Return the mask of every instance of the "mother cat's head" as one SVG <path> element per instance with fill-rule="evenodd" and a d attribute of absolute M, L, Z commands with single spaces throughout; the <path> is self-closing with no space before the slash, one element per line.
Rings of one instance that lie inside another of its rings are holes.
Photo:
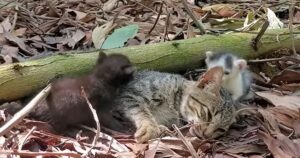
<path fill-rule="evenodd" d="M 192 133 L 199 137 L 210 138 L 215 138 L 220 136 L 226 133 L 231 125 L 235 122 L 235 118 L 234 114 L 235 112 L 235 108 L 234 103 L 229 93 L 221 87 L 223 74 L 223 67 L 215 67 L 208 70 L 199 80 L 196 85 L 190 87 L 188 94 L 184 100 L 181 107 L 181 113 L 184 119 L 190 122 L 194 122 L 194 125 L 191 129 L 191 133 Z"/>

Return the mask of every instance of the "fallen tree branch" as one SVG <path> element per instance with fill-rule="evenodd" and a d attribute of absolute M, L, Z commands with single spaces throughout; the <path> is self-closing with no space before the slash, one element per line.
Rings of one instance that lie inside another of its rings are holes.
<path fill-rule="evenodd" d="M 108 54 L 115 53 L 120 53 L 128 56 L 132 63 L 140 69 L 149 69 L 172 72 L 184 71 L 190 69 L 199 68 L 205 57 L 205 52 L 209 50 L 212 51 L 230 51 L 239 56 L 248 59 L 255 59 L 261 55 L 265 55 L 268 53 L 272 53 L 276 50 L 283 48 L 292 49 L 290 35 L 288 29 L 281 29 L 277 30 L 267 30 L 263 37 L 262 37 L 256 51 L 254 50 L 251 44 L 252 39 L 256 37 L 256 34 L 242 33 L 233 33 L 216 36 L 207 34 L 197 38 L 152 44 L 127 47 L 115 49 L 105 50 L 103 51 Z M 60 55 L 54 55 L 45 58 L 19 63 L 4 65 L 0 65 L 0 101 L 9 101 L 18 99 L 22 97 L 27 96 L 45 86 L 49 80 L 59 75 L 66 75 L 70 76 L 83 74 L 90 70 L 95 63 L 99 52 L 98 50 L 94 50 L 81 53 L 76 52 Z M 295 50 L 300 51 L 300 37 L 294 34 Z M 294 31 L 300 31 L 295 28 Z"/>

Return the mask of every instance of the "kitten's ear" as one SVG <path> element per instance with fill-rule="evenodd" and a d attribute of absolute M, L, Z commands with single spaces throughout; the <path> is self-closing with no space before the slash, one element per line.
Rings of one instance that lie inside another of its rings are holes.
<path fill-rule="evenodd" d="M 220 94 L 219 93 L 221 87 L 222 81 L 222 79 L 224 72 L 223 68 L 218 66 L 219 67 L 214 67 L 208 70 L 203 76 L 199 78 L 198 85 L 199 88 L 204 89 L 205 89 L 212 92 L 216 94 Z"/>
<path fill-rule="evenodd" d="M 130 75 L 134 73 L 136 71 L 136 67 L 132 66 L 128 66 L 130 67 L 125 67 L 123 70 L 126 75 Z"/>
<path fill-rule="evenodd" d="M 234 64 L 235 65 L 240 69 L 238 70 L 242 70 L 247 68 L 247 61 L 243 59 L 239 59 L 235 61 Z"/>
<path fill-rule="evenodd" d="M 207 51 L 206 53 L 206 57 L 209 58 L 212 56 L 213 56 L 214 53 L 211 51 Z"/>
<path fill-rule="evenodd" d="M 99 64 L 103 62 L 103 61 L 107 56 L 104 52 L 100 51 L 98 57 L 97 64 Z"/>

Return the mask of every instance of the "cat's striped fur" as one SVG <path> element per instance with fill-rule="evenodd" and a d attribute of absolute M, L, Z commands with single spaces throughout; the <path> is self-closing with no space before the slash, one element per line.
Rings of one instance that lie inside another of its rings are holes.
<path fill-rule="evenodd" d="M 210 83 L 200 88 L 197 86 L 198 82 L 188 80 L 179 75 L 152 71 L 142 71 L 135 74 L 134 79 L 122 89 L 119 97 L 117 97 L 116 103 L 119 111 L 124 112 L 126 117 L 130 119 L 135 125 L 137 129 L 135 136 L 138 142 L 144 142 L 152 138 L 158 137 L 164 128 L 160 127 L 171 127 L 173 123 L 181 127 L 182 121 L 180 120 L 191 121 L 199 124 L 199 126 L 195 126 L 192 131 L 197 135 L 201 137 L 214 138 L 219 136 L 225 133 L 234 121 L 233 113 L 235 109 L 229 93 L 223 89 L 220 90 L 220 83 L 214 85 Z M 215 82 L 222 82 L 220 80 Z"/>

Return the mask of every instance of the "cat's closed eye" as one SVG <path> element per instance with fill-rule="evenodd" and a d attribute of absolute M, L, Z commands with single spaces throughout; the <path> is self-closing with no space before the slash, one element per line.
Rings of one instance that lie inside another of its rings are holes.
<path fill-rule="evenodd" d="M 226 130 L 222 128 L 218 128 L 218 130 L 217 128 L 215 132 L 221 133 L 225 133 L 226 131 Z"/>

